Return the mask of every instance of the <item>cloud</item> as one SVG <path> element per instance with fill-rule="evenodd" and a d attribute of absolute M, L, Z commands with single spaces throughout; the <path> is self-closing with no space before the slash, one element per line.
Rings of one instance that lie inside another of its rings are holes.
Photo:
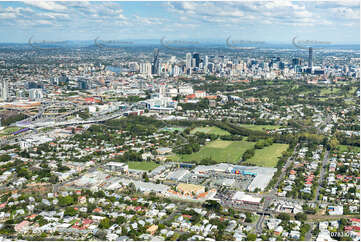
<path fill-rule="evenodd" d="M 58 2 L 42 1 L 26 1 L 25 4 L 31 5 L 41 9 L 53 11 L 63 11 L 67 10 L 67 7 L 61 4 L 56 3 Z"/>
<path fill-rule="evenodd" d="M 13 19 L 17 17 L 16 13 L 12 12 L 2 12 L 4 13 L 0 13 L 0 19 Z"/>
<path fill-rule="evenodd" d="M 336 17 L 346 19 L 359 19 L 360 17 L 360 13 L 359 9 L 355 10 L 351 8 L 341 7 L 339 8 L 332 8 L 331 10 L 333 14 L 335 14 Z"/>
<path fill-rule="evenodd" d="M 37 31 L 51 31 L 51 28 L 64 30 L 64 35 L 75 36 L 69 33 L 85 33 L 93 39 L 98 35 L 107 36 L 118 35 L 118 32 L 124 33 L 128 36 L 154 36 L 159 39 L 163 34 L 170 38 L 179 38 L 176 36 L 197 36 L 217 38 L 226 38 L 225 33 L 231 33 L 236 37 L 237 33 L 255 38 L 282 38 L 277 33 L 284 31 L 291 33 L 298 31 L 317 34 L 326 28 L 330 32 L 330 36 L 342 35 L 343 29 L 339 26 L 347 26 L 348 31 L 353 29 L 356 37 L 359 32 L 360 4 L 356 1 L 329 2 L 323 1 L 305 1 L 272 0 L 268 1 L 208 2 L 175 2 L 155 2 L 139 3 L 100 1 L 102 2 L 84 1 L 65 1 L 55 2 L 35 1 L 22 3 L 0 2 L 0 28 L 4 29 L 10 26 L 16 26 L 23 31 L 33 33 Z"/>
<path fill-rule="evenodd" d="M 288 26 L 305 26 L 326 25 L 338 23 L 338 21 L 359 19 L 359 4 L 357 1 L 343 2 L 319 2 L 297 1 L 276 0 L 272 1 L 260 2 L 255 1 L 231 2 L 185 2 L 179 3 L 171 2 L 166 5 L 169 11 L 178 14 L 181 21 L 199 21 L 205 23 L 212 23 L 220 25 L 227 23 L 235 23 L 262 24 L 262 23 Z"/>
<path fill-rule="evenodd" d="M 135 16 L 135 18 L 137 21 L 137 23 L 140 23 L 148 25 L 154 25 L 152 24 L 156 25 L 163 24 L 164 22 L 164 20 L 160 18 L 151 17 L 147 17 Z"/>

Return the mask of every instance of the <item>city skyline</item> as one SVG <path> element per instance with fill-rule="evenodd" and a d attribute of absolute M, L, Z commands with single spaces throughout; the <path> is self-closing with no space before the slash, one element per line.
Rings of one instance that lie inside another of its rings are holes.
<path fill-rule="evenodd" d="M 24 1 L 26 2 L 0 2 L 0 31 L 7 34 L 0 36 L 0 43 L 27 43 L 32 36 L 37 41 L 93 40 L 98 37 L 104 40 L 147 39 L 155 39 L 166 38 L 170 40 L 226 40 L 230 35 L 234 40 L 265 41 L 271 43 L 289 43 L 292 38 L 296 36 L 301 39 L 306 40 L 328 41 L 334 44 L 359 44 L 359 32 L 360 6 L 358 1 L 332 2 L 275 1 L 255 2 L 98 2 L 39 2 Z"/>

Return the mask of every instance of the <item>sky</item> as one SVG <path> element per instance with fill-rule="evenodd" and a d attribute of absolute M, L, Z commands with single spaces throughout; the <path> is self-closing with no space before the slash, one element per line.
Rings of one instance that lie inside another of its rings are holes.
<path fill-rule="evenodd" d="M 236 41 L 261 41 L 273 43 L 289 43 L 295 35 L 300 40 L 327 41 L 336 44 L 360 44 L 360 1 L 296 1 L 278 0 L 276 1 L 200 2 L 170 2 L 166 1 L 158 2 L 112 2 L 108 1 L 100 2 L 84 1 L 80 2 L 68 1 L 54 1 L 0 2 L 0 42 L 7 42 L 26 43 L 31 36 L 33 41 L 93 40 L 98 37 L 102 40 L 157 39 L 165 38 L 169 40 L 225 40 L 229 37 Z"/>

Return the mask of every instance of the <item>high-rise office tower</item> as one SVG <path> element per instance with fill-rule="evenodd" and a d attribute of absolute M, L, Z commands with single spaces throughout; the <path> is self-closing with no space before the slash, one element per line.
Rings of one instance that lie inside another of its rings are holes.
<path fill-rule="evenodd" d="M 196 67 L 196 59 L 194 58 L 192 58 L 192 62 L 191 67 Z"/>
<path fill-rule="evenodd" d="M 152 73 L 152 67 L 151 63 L 147 62 L 149 63 L 141 63 L 140 66 L 140 73 L 148 75 L 151 75 Z"/>
<path fill-rule="evenodd" d="M 292 60 L 292 64 L 293 66 L 300 65 L 301 65 L 301 60 L 298 58 L 293 58 Z"/>
<path fill-rule="evenodd" d="M 171 56 L 170 61 L 169 59 L 170 64 L 172 64 L 176 63 L 176 56 Z"/>
<path fill-rule="evenodd" d="M 0 98 L 5 101 L 8 100 L 8 81 L 6 80 L 2 80 L 0 84 L 0 96 L 1 94 Z"/>
<path fill-rule="evenodd" d="M 191 53 L 186 53 L 186 69 L 190 69 L 191 67 L 192 57 Z"/>
<path fill-rule="evenodd" d="M 180 70 L 179 66 L 175 65 L 172 67 L 172 74 L 171 72 L 172 76 L 177 77 L 175 76 L 179 76 L 180 72 Z"/>
<path fill-rule="evenodd" d="M 30 89 L 29 92 L 29 98 L 32 100 L 41 100 L 43 97 L 43 93 L 42 89 Z"/>
<path fill-rule="evenodd" d="M 195 53 L 194 52 L 193 57 L 196 61 L 195 65 L 196 63 L 196 65 L 194 66 L 199 67 L 200 61 L 200 54 L 199 53 Z"/>
<path fill-rule="evenodd" d="M 154 50 L 153 62 L 152 65 L 153 63 L 152 70 L 152 74 L 159 74 L 159 50 L 160 49 L 156 48 Z"/>
<path fill-rule="evenodd" d="M 203 67 L 204 65 L 204 72 L 207 73 L 208 69 L 208 56 L 205 56 L 204 63 Z"/>
<path fill-rule="evenodd" d="M 313 55 L 313 51 L 312 47 L 309 47 L 309 52 L 308 63 L 308 67 L 311 68 L 312 68 L 312 63 Z"/>
<path fill-rule="evenodd" d="M 160 61 L 160 59 L 158 59 L 158 66 L 156 74 L 160 75 L 161 74 L 163 70 L 162 69 L 162 65 Z"/>
<path fill-rule="evenodd" d="M 279 62 L 279 68 L 280 70 L 284 70 L 285 68 L 285 63 L 283 62 Z"/>

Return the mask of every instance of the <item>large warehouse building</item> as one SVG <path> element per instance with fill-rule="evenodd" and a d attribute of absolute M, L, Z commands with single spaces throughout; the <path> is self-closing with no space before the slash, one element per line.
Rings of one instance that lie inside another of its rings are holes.
<path fill-rule="evenodd" d="M 259 197 L 253 196 L 240 191 L 238 191 L 233 195 L 232 200 L 235 202 L 239 202 L 247 204 L 258 205 L 260 204 L 262 199 Z"/>
<path fill-rule="evenodd" d="M 277 170 L 276 168 L 261 167 L 255 166 L 234 166 L 231 172 L 235 174 L 239 174 L 253 176 L 254 178 L 250 184 L 249 185 L 247 189 L 252 192 L 256 189 L 263 191 L 267 186 L 271 180 L 274 174 Z"/>

